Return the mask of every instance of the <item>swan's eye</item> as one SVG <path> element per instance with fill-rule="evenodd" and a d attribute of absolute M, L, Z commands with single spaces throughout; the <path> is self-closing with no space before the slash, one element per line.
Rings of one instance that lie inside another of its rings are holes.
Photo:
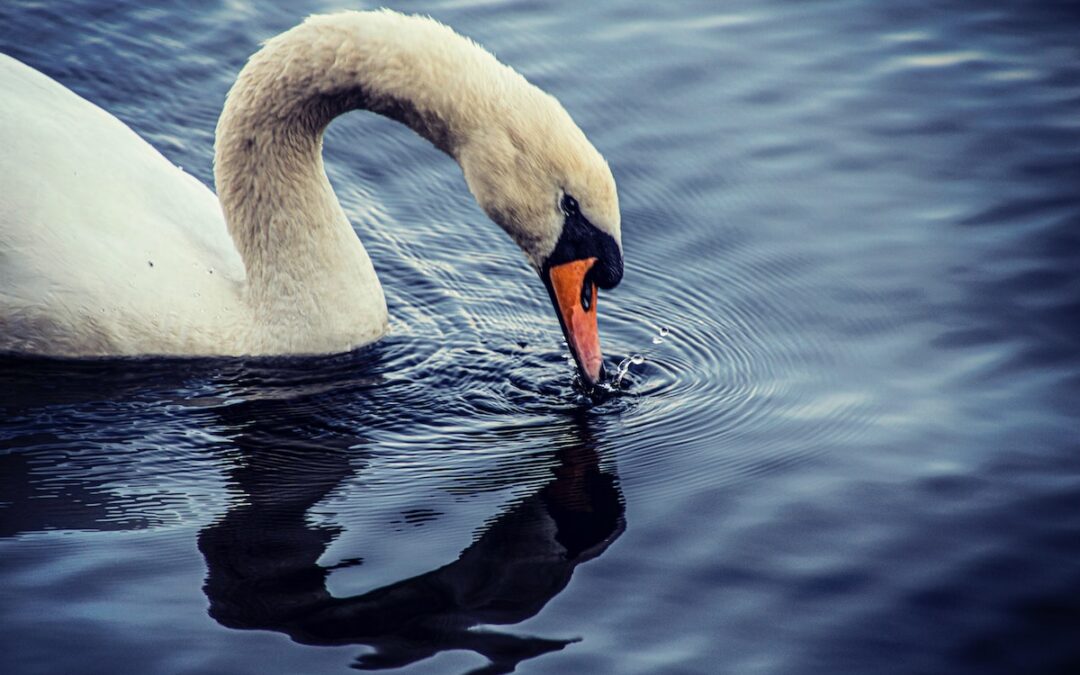
<path fill-rule="evenodd" d="M 579 206 L 575 198 L 569 195 L 564 195 L 561 204 L 561 209 L 566 216 L 574 216 L 579 214 Z"/>

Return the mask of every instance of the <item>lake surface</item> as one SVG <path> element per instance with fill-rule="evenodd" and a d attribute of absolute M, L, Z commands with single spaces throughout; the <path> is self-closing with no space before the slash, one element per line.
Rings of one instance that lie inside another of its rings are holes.
<path fill-rule="evenodd" d="M 386 288 L 394 333 L 369 350 L 323 359 L 92 362 L 0 360 L 0 673 L 346 673 L 352 667 L 423 673 L 1080 673 L 1080 10 L 1065 2 L 445 2 L 394 5 L 429 14 L 474 38 L 560 99 L 608 160 L 620 187 L 626 266 L 624 282 L 600 298 L 601 334 L 610 367 L 630 357 L 625 394 L 595 405 L 579 395 L 545 290 L 514 245 L 476 207 L 455 164 L 402 126 L 363 112 L 335 121 L 326 138 L 326 161 L 332 181 Z M 333 2 L 7 2 L 0 5 L 0 47 L 117 115 L 189 172 L 210 184 L 213 130 L 225 93 L 247 56 L 264 40 Z"/>

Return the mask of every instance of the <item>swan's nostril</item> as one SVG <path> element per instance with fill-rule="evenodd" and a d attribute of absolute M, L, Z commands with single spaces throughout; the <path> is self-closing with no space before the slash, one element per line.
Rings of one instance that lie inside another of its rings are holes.
<path fill-rule="evenodd" d="M 586 312 L 590 311 L 593 303 L 593 299 L 595 291 L 595 285 L 587 275 L 582 285 L 581 296 L 581 301 L 582 307 Z"/>

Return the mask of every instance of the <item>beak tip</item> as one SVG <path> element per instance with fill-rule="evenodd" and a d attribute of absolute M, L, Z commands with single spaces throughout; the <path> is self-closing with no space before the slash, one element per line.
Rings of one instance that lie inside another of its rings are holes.
<path fill-rule="evenodd" d="M 605 373 L 602 360 L 599 358 L 589 360 L 589 361 L 582 370 L 583 377 L 590 387 L 595 386 L 600 383 L 605 379 Z"/>

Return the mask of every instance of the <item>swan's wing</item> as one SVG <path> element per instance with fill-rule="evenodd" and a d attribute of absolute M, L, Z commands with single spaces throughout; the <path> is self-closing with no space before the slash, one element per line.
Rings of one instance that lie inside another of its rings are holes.
<path fill-rule="evenodd" d="M 223 327 L 237 310 L 244 271 L 212 191 L 175 166 L 118 119 L 44 75 L 0 53 L 0 227 L 0 348 L 35 351 L 41 348 L 20 349 L 18 339 L 47 343 L 75 330 L 84 342 L 119 342 L 105 351 L 181 353 L 200 350 L 194 343 L 216 339 L 214 320 Z M 80 352 L 77 345 L 59 346 L 50 353 Z M 39 335 L 48 323 L 51 335 Z"/>

